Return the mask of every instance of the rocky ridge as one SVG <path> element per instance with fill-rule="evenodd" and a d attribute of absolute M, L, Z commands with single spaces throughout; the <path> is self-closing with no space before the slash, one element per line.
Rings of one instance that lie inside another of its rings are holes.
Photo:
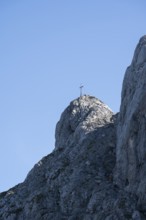
<path fill-rule="evenodd" d="M 0 220 L 92 220 L 142 220 L 146 219 L 146 198 L 145 194 L 146 188 L 146 151 L 145 149 L 146 137 L 145 133 L 146 129 L 146 100 L 145 96 L 146 90 L 146 36 L 141 38 L 135 51 L 133 59 L 125 74 L 123 85 L 120 112 L 115 115 L 105 104 L 95 97 L 84 95 L 71 102 L 62 114 L 60 119 L 56 127 L 56 139 L 55 148 L 53 152 L 38 162 L 28 174 L 24 182 L 0 194 Z"/>

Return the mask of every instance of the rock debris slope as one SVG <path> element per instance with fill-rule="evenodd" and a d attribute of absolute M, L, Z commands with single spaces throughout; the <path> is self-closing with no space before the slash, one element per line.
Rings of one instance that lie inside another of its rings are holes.
<path fill-rule="evenodd" d="M 71 102 L 62 114 L 60 119 L 56 127 L 56 140 L 54 152 L 40 160 L 28 174 L 24 182 L 0 194 L 0 220 L 99 220 L 142 220 L 146 219 L 146 139 L 146 57 L 146 36 L 141 38 L 136 49 L 132 63 L 126 72 L 123 84 L 120 113 L 115 115 L 105 104 L 95 97 L 84 95 Z"/>

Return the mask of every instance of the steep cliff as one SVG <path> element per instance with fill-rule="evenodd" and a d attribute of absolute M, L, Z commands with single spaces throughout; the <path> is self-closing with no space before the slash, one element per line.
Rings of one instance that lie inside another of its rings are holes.
<path fill-rule="evenodd" d="M 146 199 L 145 195 L 146 187 L 146 149 L 145 145 L 146 141 L 146 100 L 145 96 L 146 90 L 146 37 L 144 36 L 140 41 L 136 49 L 132 63 L 126 72 L 123 84 L 120 113 L 114 115 L 112 111 L 105 104 L 95 97 L 85 95 L 78 98 L 71 102 L 62 114 L 60 119 L 56 127 L 56 140 L 54 152 L 40 160 L 28 174 L 24 182 L 7 191 L 0 194 L 0 220 L 92 220 L 142 220 L 146 219 Z"/>
<path fill-rule="evenodd" d="M 140 40 L 136 48 L 133 59 L 131 65 L 127 69 L 124 79 L 122 93 L 122 98 L 117 131 L 117 145 L 116 168 L 115 179 L 118 185 L 122 187 L 126 187 L 126 190 L 136 194 L 138 198 L 138 204 L 140 209 L 146 212 L 146 195 L 145 197 L 146 191 L 146 35 L 140 39 Z"/>
<path fill-rule="evenodd" d="M 0 207 L 0 218 L 3 219 L 55 219 L 83 219 L 98 218 L 98 215 L 104 215 L 99 212 L 104 213 L 103 203 L 107 202 L 110 207 L 113 205 L 108 191 L 111 190 L 112 186 L 113 167 L 115 166 L 115 129 L 113 121 L 113 113 L 108 107 L 96 98 L 89 96 L 83 96 L 71 102 L 71 103 L 63 113 L 56 127 L 56 147 L 53 153 L 44 158 L 32 169 L 23 183 L 1 194 Z"/>

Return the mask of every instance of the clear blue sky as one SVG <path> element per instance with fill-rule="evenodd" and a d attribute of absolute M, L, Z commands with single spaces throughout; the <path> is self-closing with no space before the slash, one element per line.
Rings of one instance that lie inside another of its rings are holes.
<path fill-rule="evenodd" d="M 53 150 L 54 146 L 54 136 L 55 126 L 62 112 L 68 105 L 71 101 L 79 96 L 79 88 L 81 82 L 85 85 L 84 93 L 95 96 L 105 102 L 115 112 L 119 111 L 122 82 L 126 67 L 130 64 L 135 47 L 140 37 L 146 33 L 146 1 L 128 0 L 121 1 L 113 0 L 108 1 L 102 0 L 25 0 L 0 0 L 0 104 L 0 150 L 1 154 L 0 165 L 0 191 L 4 191 L 20 182 L 24 180 L 28 172 L 36 162 Z"/>

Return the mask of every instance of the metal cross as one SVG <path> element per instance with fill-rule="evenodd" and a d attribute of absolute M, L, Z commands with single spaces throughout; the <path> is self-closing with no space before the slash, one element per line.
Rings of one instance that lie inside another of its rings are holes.
<path fill-rule="evenodd" d="M 84 86 L 82 84 L 80 87 L 80 98 L 82 95 L 82 91 Z"/>

